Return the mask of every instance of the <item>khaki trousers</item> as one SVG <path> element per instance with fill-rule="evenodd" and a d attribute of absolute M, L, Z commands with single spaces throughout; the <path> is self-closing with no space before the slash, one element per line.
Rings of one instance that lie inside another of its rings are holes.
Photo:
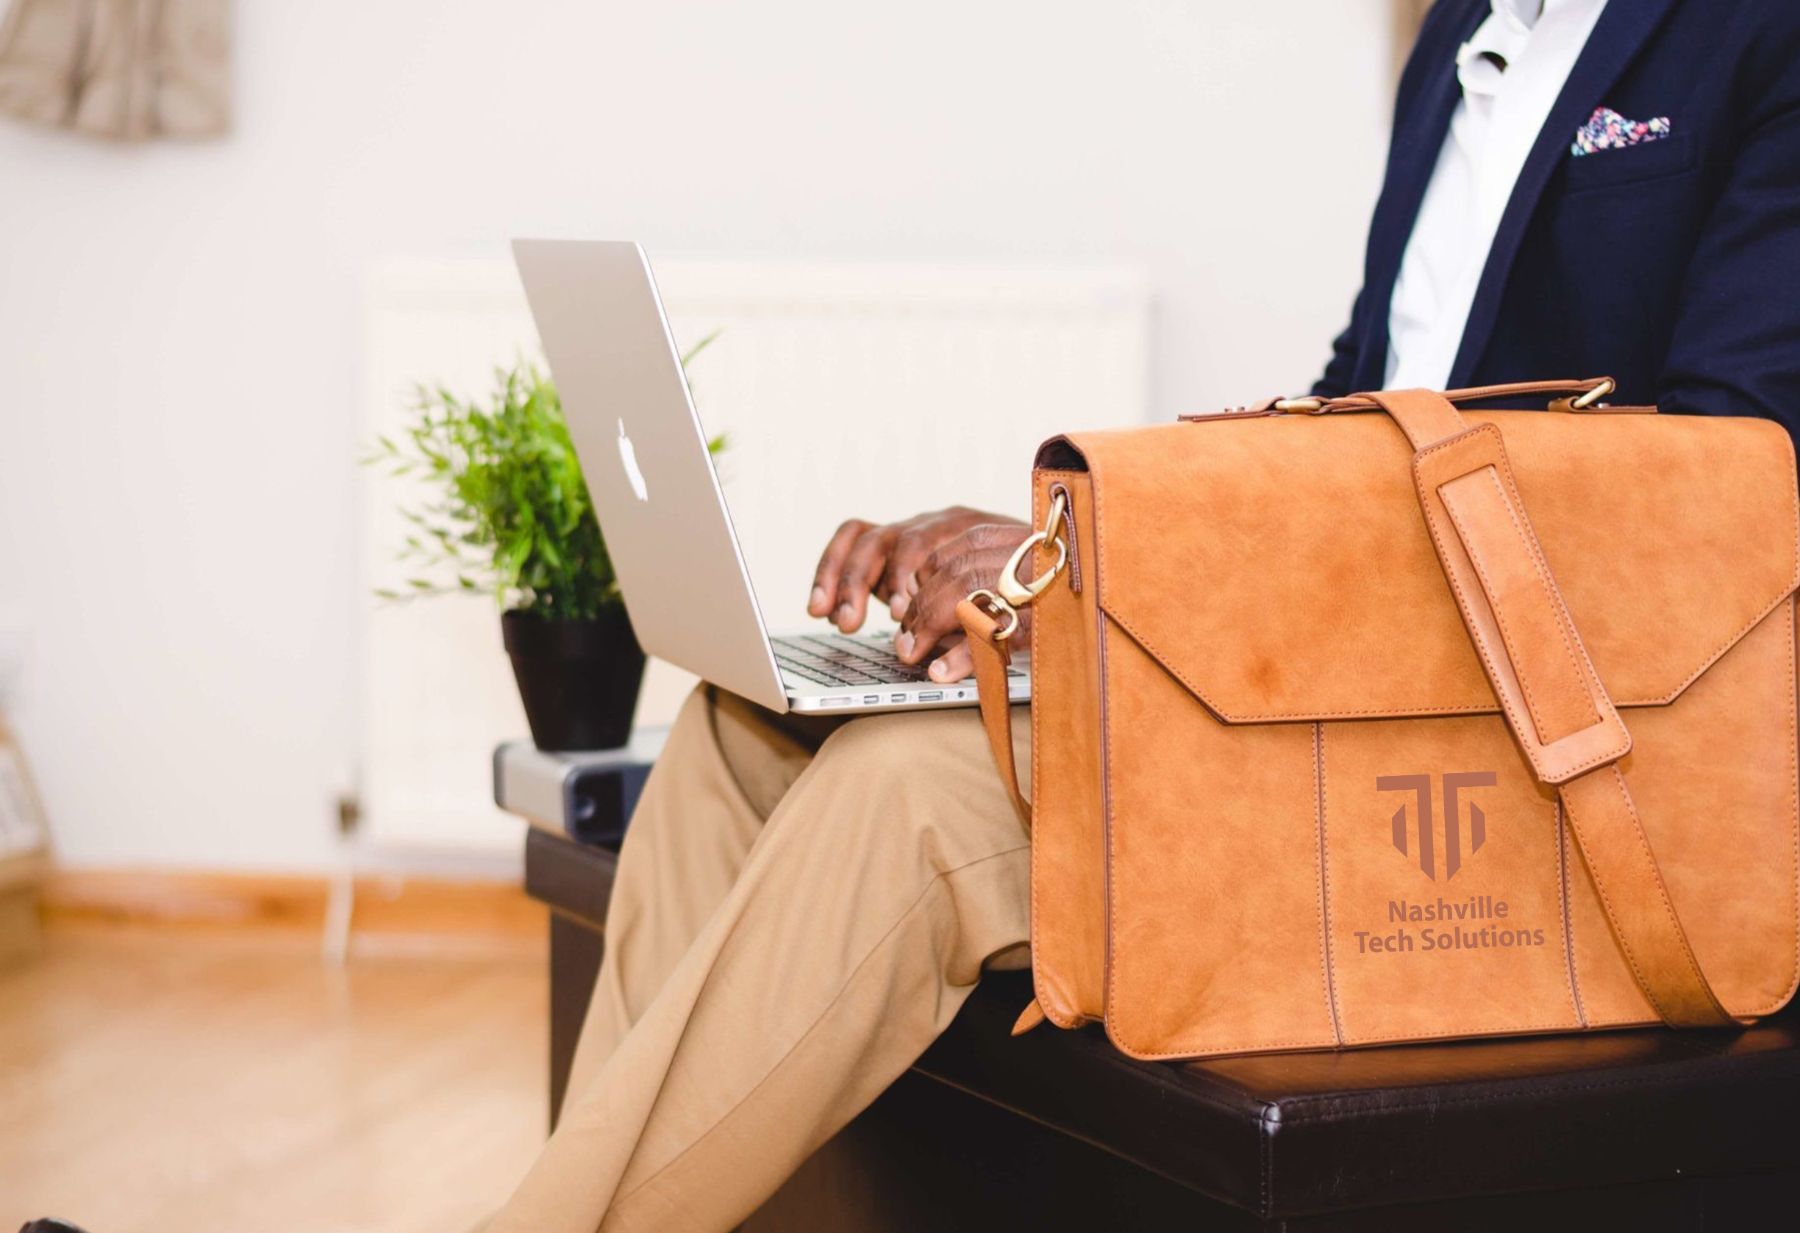
<path fill-rule="evenodd" d="M 815 1150 L 896 1079 L 948 1024 L 987 966 L 1023 967 L 1027 961 L 1029 842 L 1002 789 L 975 709 L 879 715 L 819 727 L 704 689 L 687 701 L 643 793 L 624 843 L 606 926 L 604 961 L 580 1042 L 560 1126 L 488 1233 L 588 1233 L 646 1229 L 722 1233 L 751 1213 Z M 1029 766 L 1028 736 L 1020 737 L 1019 765 Z"/>

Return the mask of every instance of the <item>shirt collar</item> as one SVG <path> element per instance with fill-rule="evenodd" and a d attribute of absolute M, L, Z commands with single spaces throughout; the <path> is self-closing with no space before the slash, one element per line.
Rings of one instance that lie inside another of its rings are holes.
<path fill-rule="evenodd" d="M 1502 63 L 1511 64 L 1518 60 L 1544 12 L 1559 6 L 1564 0 L 1490 0 L 1490 15 L 1459 50 L 1457 57 L 1458 75 L 1465 95 L 1490 97 L 1498 93 L 1503 77 Z"/>
<path fill-rule="evenodd" d="M 1537 23 L 1545 9 L 1554 5 L 1557 0 L 1491 0 L 1492 13 L 1517 34 L 1527 34 Z"/>

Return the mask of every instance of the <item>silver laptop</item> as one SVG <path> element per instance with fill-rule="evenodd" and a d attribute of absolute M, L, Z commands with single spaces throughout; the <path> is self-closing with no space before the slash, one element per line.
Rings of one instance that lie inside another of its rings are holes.
<path fill-rule="evenodd" d="M 844 635 L 821 623 L 818 632 L 771 639 L 766 629 L 646 257 L 636 243 L 514 240 L 513 252 L 634 628 L 645 650 L 760 705 L 779 711 L 839 713 L 967 706 L 977 703 L 976 682 L 937 683 L 893 655 L 891 634 Z M 1015 670 L 1008 689 L 1014 702 L 1029 698 L 1028 672 Z"/>

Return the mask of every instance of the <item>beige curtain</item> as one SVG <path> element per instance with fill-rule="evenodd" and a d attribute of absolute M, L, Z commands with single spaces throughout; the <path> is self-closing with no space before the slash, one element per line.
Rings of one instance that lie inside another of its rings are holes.
<path fill-rule="evenodd" d="M 1398 0 L 1398 5 L 1401 12 L 1401 20 L 1409 34 L 1415 34 L 1426 13 L 1434 4 L 1436 0 Z"/>
<path fill-rule="evenodd" d="M 1411 51 L 1423 19 L 1436 0 L 1395 0 L 1396 23 L 1395 52 L 1395 69 L 1396 75 Z"/>
<path fill-rule="evenodd" d="M 27 120 L 120 140 L 142 140 L 161 136 L 195 138 L 225 133 L 230 121 L 229 0 L 13 0 L 0 23 L 0 111 Z"/>

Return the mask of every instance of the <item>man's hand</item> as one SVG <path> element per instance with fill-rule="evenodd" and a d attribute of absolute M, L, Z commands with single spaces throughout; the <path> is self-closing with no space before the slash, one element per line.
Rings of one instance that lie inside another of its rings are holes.
<path fill-rule="evenodd" d="M 811 615 L 829 618 L 842 632 L 851 633 L 863 626 L 871 596 L 889 605 L 891 616 L 904 626 L 896 641 L 896 652 L 908 663 L 922 662 L 956 627 L 955 604 L 972 590 L 991 586 L 1014 547 L 1030 533 L 1024 523 L 959 506 L 894 523 L 879 526 L 862 520 L 848 520 L 836 531 L 819 561 L 808 606 Z M 931 669 L 935 679 L 950 680 L 967 676 L 972 663 L 965 648 L 959 646 Z M 929 581 L 931 596 L 923 594 Z"/>
<path fill-rule="evenodd" d="M 956 606 L 974 590 L 993 588 L 1006 562 L 1031 532 L 1023 523 L 979 523 L 937 549 L 917 571 L 918 586 L 901 618 L 901 631 L 894 640 L 898 657 L 911 665 L 923 661 L 943 644 L 943 653 L 928 669 L 933 679 L 944 682 L 961 680 L 973 674 L 973 660 L 956 615 Z M 1028 628 L 1030 608 L 1019 609 L 1021 629 Z"/>

